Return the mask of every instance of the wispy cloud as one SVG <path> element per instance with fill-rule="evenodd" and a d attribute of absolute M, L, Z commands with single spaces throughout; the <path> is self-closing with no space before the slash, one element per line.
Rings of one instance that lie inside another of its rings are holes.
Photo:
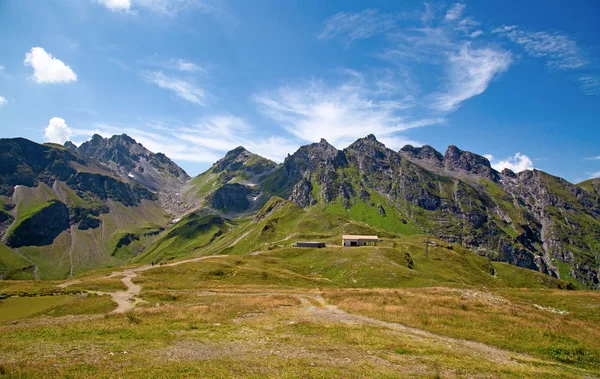
<path fill-rule="evenodd" d="M 102 5 L 111 11 L 116 12 L 130 12 L 131 10 L 131 0 L 96 0 L 94 1 Z"/>
<path fill-rule="evenodd" d="M 386 14 L 381 14 L 378 9 L 367 9 L 359 13 L 343 12 L 338 13 L 324 21 L 324 27 L 318 38 L 322 40 L 328 40 L 336 38 L 340 38 L 349 43 L 357 40 L 369 38 L 382 33 L 389 31 L 397 26 L 398 16 Z"/>
<path fill-rule="evenodd" d="M 438 109 L 444 111 L 451 111 L 457 109 L 462 102 L 473 97 L 481 94 L 486 90 L 493 79 L 508 69 L 512 61 L 512 57 L 510 52 L 493 48 L 473 48 L 470 43 L 464 43 L 458 52 L 450 54 L 448 58 L 449 62 L 447 88 L 441 93 L 434 96 L 435 100 L 433 106 Z"/>
<path fill-rule="evenodd" d="M 456 3 L 448 10 L 445 16 L 446 21 L 447 20 L 451 20 L 451 21 L 460 19 L 462 16 L 463 11 L 465 10 L 466 6 L 464 3 Z"/>
<path fill-rule="evenodd" d="M 229 114 L 223 114 L 202 119 L 191 127 L 182 129 L 174 134 L 180 139 L 190 142 L 198 146 L 216 151 L 222 154 L 239 146 L 243 146 L 250 151 L 255 152 L 269 159 L 280 162 L 290 153 L 296 150 L 300 144 L 297 140 L 275 135 L 267 136 L 261 136 L 257 134 L 258 130 L 243 119 Z"/>
<path fill-rule="evenodd" d="M 506 168 L 511 170 L 515 172 L 520 172 L 526 170 L 531 170 L 534 168 L 532 160 L 526 155 L 517 152 L 514 156 L 505 158 L 504 160 L 497 160 L 491 155 L 488 154 L 484 156 L 490 161 L 493 168 L 498 171 L 502 171 Z"/>
<path fill-rule="evenodd" d="M 179 71 L 190 72 L 205 72 L 204 68 L 199 66 L 192 62 L 182 59 L 176 59 L 171 61 Z"/>
<path fill-rule="evenodd" d="M 597 157 L 592 157 L 584 158 L 584 160 L 600 160 L 600 156 L 595 156 Z"/>
<path fill-rule="evenodd" d="M 433 16 L 425 26 L 404 29 L 393 34 L 390 39 L 395 43 L 379 56 L 403 67 L 414 67 L 413 76 L 421 79 L 425 83 L 435 81 L 439 90 L 423 95 L 423 102 L 428 103 L 429 108 L 444 112 L 454 111 L 465 101 L 486 91 L 492 81 L 509 68 L 513 60 L 511 52 L 485 41 L 472 41 L 485 32 L 477 28 L 480 23 L 464 15 L 467 6 L 459 2 L 447 10 L 442 20 Z"/>
<path fill-rule="evenodd" d="M 214 10 L 214 8 L 204 1 L 198 0 L 133 0 L 135 5 L 149 10 L 156 13 L 172 17 L 184 12 L 197 11 L 209 12 Z"/>
<path fill-rule="evenodd" d="M 600 95 L 600 76 L 586 75 L 578 78 L 579 85 L 582 92 L 587 95 Z"/>
<path fill-rule="evenodd" d="M 164 89 L 170 90 L 178 96 L 192 103 L 200 105 L 204 105 L 206 95 L 204 90 L 195 86 L 194 84 L 189 81 L 169 76 L 160 71 L 156 72 L 146 71 L 143 76 L 147 82 L 154 84 Z"/>
<path fill-rule="evenodd" d="M 594 173 L 593 174 L 592 172 L 589 178 L 590 179 L 600 178 L 600 171 Z"/>
<path fill-rule="evenodd" d="M 549 67 L 563 70 L 580 68 L 588 64 L 589 61 L 582 50 L 572 38 L 565 34 L 553 31 L 544 31 L 534 32 L 521 29 L 517 26 L 513 25 L 511 26 L 504 26 L 494 29 L 492 33 L 501 35 L 522 46 L 527 53 L 534 57 L 541 58 L 545 58 Z"/>
<path fill-rule="evenodd" d="M 304 141 L 311 142 L 324 138 L 334 145 L 344 147 L 358 138 L 363 137 L 367 134 L 372 133 L 391 143 L 402 143 L 402 138 L 396 133 L 413 128 L 442 123 L 444 119 L 436 118 L 408 119 L 400 116 L 400 112 L 412 106 L 412 101 L 394 100 L 379 97 L 376 89 L 371 87 L 359 76 L 336 85 L 327 84 L 321 81 L 312 80 L 307 83 L 282 87 L 256 95 L 254 99 L 264 114 L 281 124 L 292 135 Z"/>
<path fill-rule="evenodd" d="M 1 96 L 0 97 L 0 109 L 2 108 L 8 103 L 5 97 Z"/>
<path fill-rule="evenodd" d="M 26 57 L 24 61 L 25 66 L 29 66 L 33 68 L 33 79 L 36 83 L 41 84 L 47 83 L 51 84 L 66 83 L 72 82 L 77 80 L 77 76 L 70 67 L 60 60 L 54 57 L 49 53 L 40 47 L 33 47 L 30 52 L 26 52 Z"/>
<path fill-rule="evenodd" d="M 197 123 L 187 124 L 175 119 L 160 120 L 156 119 L 151 120 L 143 119 L 131 124 L 97 123 L 89 127 L 73 128 L 69 135 L 79 143 L 96 133 L 108 139 L 111 135 L 126 133 L 153 152 L 160 152 L 177 161 L 201 163 L 213 163 L 222 157 L 227 152 L 239 146 L 243 146 L 249 150 L 270 159 L 280 162 L 290 153 L 296 150 L 300 145 L 299 141 L 275 135 L 266 135 L 242 118 L 228 114 L 219 114 L 200 119 Z"/>
<path fill-rule="evenodd" d="M 175 16 L 183 12 L 197 10 L 208 12 L 215 10 L 212 6 L 208 5 L 205 1 L 197 0 L 93 0 L 93 1 L 102 5 L 111 11 L 116 12 L 120 12 L 133 15 L 137 14 L 138 10 L 146 10 L 161 15 L 171 17 Z"/>
<path fill-rule="evenodd" d="M 153 55 L 144 59 L 138 60 L 137 62 L 145 66 L 154 67 L 166 70 L 186 72 L 191 74 L 198 73 L 206 74 L 208 70 L 204 67 L 199 65 L 194 62 L 185 59 L 179 58 L 172 58 L 168 59 L 157 54 L 153 54 Z"/>

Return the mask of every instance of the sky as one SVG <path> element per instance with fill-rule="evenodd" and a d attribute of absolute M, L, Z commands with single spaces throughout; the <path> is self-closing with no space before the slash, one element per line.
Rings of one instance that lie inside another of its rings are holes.
<path fill-rule="evenodd" d="M 165 153 L 193 176 L 204 171 L 228 151 L 240 145 L 253 152 L 279 162 L 302 145 L 325 139 L 339 149 L 371 133 L 395 151 L 407 144 L 417 146 L 429 144 L 444 154 L 448 144 L 486 156 L 496 169 L 540 169 L 575 183 L 600 175 L 600 22 L 600 2 L 592 0 L 467 1 L 463 2 L 267 0 L 245 1 L 179 0 L 0 0 L 0 138 L 24 137 L 37 142 L 83 143 L 96 133 L 105 137 L 126 133 L 152 151 Z"/>

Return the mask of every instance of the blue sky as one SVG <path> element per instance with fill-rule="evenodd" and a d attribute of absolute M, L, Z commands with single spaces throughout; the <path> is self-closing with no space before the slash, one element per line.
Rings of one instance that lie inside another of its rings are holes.
<path fill-rule="evenodd" d="M 152 151 L 165 153 L 195 176 L 238 145 L 279 162 L 299 146 L 325 138 L 339 149 L 372 132 L 390 148 L 399 149 L 405 144 L 430 144 L 443 153 L 449 144 L 490 157 L 495 168 L 509 167 L 517 171 L 534 167 L 576 182 L 600 175 L 600 4 L 596 1 L 504 1 L 500 2 L 338 1 L 86 0 L 1 0 L 0 9 L 0 137 L 23 137 L 40 142 L 83 142 L 93 135 L 129 134 Z"/>

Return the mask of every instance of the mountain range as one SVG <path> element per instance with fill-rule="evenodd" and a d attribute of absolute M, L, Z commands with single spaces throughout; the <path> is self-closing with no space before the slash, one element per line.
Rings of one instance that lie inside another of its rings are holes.
<path fill-rule="evenodd" d="M 337 218 L 340 232 L 364 231 L 381 234 L 428 234 L 448 243 L 457 243 L 481 256 L 537 271 L 565 280 L 575 287 L 599 289 L 600 231 L 600 178 L 575 184 L 538 170 L 515 172 L 494 170 L 485 157 L 450 146 L 443 155 L 430 146 L 415 147 L 408 145 L 397 151 L 389 149 L 371 134 L 340 151 L 324 140 L 301 147 L 279 164 L 239 147 L 229 152 L 205 172 L 193 178 L 165 155 L 151 152 L 126 134 L 106 138 L 96 135 L 81 145 L 38 144 L 21 138 L 0 140 L 0 274 L 3 279 L 63 279 L 92 269 L 117 266 L 132 262 L 155 262 L 204 250 L 214 253 L 232 251 L 250 253 L 260 244 L 289 243 L 270 239 L 268 233 L 303 211 L 303 227 L 311 226 L 309 218 L 324 219 Z M 333 238 L 324 224 L 315 222 L 310 238 Z M 284 241 L 292 242 L 301 236 L 290 233 Z M 276 217 L 274 212 L 283 207 L 289 210 Z"/>

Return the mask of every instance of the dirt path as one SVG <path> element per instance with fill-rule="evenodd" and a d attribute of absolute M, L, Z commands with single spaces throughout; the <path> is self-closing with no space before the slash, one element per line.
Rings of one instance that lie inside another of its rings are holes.
<path fill-rule="evenodd" d="M 103 278 L 104 279 L 122 276 L 121 281 L 128 288 L 124 291 L 107 292 L 95 291 L 88 291 L 91 293 L 102 295 L 109 295 L 116 304 L 117 302 L 117 308 L 110 313 L 124 313 L 132 309 L 138 304 L 144 301 L 138 297 L 142 287 L 132 282 L 132 280 L 141 272 L 160 267 L 171 267 L 186 263 L 194 262 L 212 258 L 219 258 L 226 257 L 226 255 L 212 255 L 184 260 L 162 265 L 162 266 L 147 264 L 136 268 L 113 272 L 112 274 Z M 73 284 L 84 282 L 80 278 L 78 280 L 70 280 L 57 286 L 61 288 L 65 288 Z"/>
<path fill-rule="evenodd" d="M 254 229 L 251 229 L 243 234 L 234 241 L 233 242 L 229 247 L 233 247 L 243 239 L 247 237 Z"/>

